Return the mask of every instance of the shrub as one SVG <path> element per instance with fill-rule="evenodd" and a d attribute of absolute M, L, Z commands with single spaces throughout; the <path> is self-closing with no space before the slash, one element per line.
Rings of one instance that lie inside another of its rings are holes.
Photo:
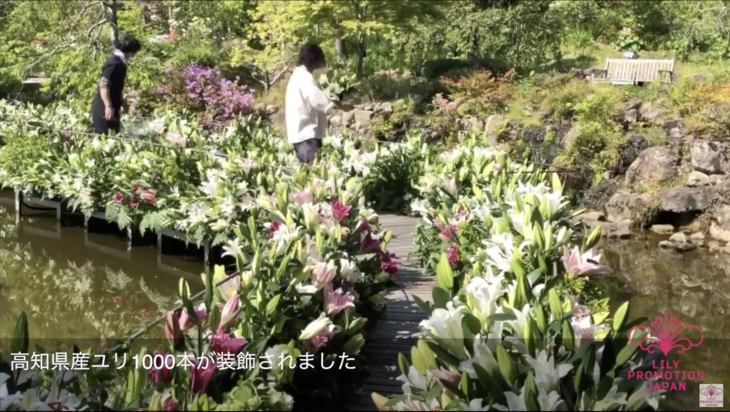
<path fill-rule="evenodd" d="M 195 63 L 189 65 L 180 71 L 170 68 L 167 73 L 171 76 L 171 81 L 166 85 L 160 87 L 159 91 L 166 101 L 176 106 L 192 110 L 201 113 L 206 121 L 222 123 L 228 122 L 238 115 L 252 113 L 254 106 L 254 96 L 250 91 L 234 82 L 222 77 L 218 69 L 210 68 Z"/>
<path fill-rule="evenodd" d="M 515 93 L 515 86 L 509 82 L 514 75 L 513 71 L 508 72 L 502 76 L 496 78 L 490 70 L 480 70 L 465 72 L 462 70 L 456 70 L 442 77 L 441 81 L 449 90 L 452 98 L 456 99 L 461 98 L 470 102 L 473 108 L 471 111 L 478 113 L 483 112 L 501 112 L 505 110 Z"/>

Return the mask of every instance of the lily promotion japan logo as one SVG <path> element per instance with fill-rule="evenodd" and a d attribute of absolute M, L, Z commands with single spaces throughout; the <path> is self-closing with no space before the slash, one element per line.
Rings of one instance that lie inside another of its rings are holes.
<path fill-rule="evenodd" d="M 665 312 L 663 317 L 659 316 L 654 319 L 649 327 L 641 325 L 633 327 L 629 333 L 629 343 L 653 355 L 657 349 L 663 353 L 666 359 L 675 348 L 678 355 L 702 344 L 704 337 L 702 330 L 695 326 L 683 326 L 679 319 L 670 316 Z M 651 370 L 633 370 L 629 372 L 628 379 L 635 379 L 648 381 L 647 390 L 654 391 L 662 390 L 667 391 L 686 391 L 686 380 L 704 380 L 704 371 L 694 371 L 680 370 L 680 361 L 664 359 L 659 361 L 653 360 Z M 645 330 L 649 334 L 638 342 L 634 341 L 634 334 L 641 330 Z M 694 337 L 690 329 L 699 333 L 699 337 Z"/>

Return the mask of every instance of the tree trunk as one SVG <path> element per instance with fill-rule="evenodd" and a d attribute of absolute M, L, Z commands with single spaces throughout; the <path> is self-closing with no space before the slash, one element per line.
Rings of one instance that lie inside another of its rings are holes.
<path fill-rule="evenodd" d="M 364 37 L 361 33 L 358 40 L 358 49 L 357 72 L 357 79 L 360 80 L 363 78 L 363 63 L 365 55 L 365 46 Z"/>
<path fill-rule="evenodd" d="M 112 29 L 112 34 L 111 39 L 114 47 L 117 47 L 120 38 L 120 34 L 118 25 L 117 12 L 118 5 L 116 0 L 111 0 L 105 3 L 106 20 L 110 25 Z"/>
<path fill-rule="evenodd" d="M 342 29 L 339 26 L 335 28 L 335 42 L 336 60 L 338 64 L 343 64 L 345 60 L 345 55 L 343 37 Z"/>

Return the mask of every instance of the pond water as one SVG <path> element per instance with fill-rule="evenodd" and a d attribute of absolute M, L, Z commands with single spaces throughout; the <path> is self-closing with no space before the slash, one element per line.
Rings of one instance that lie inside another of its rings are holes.
<path fill-rule="evenodd" d="M 202 261 L 167 255 L 159 262 L 156 247 L 135 247 L 128 253 L 125 237 L 114 234 L 86 233 L 83 227 L 59 227 L 52 212 L 25 210 L 20 223 L 16 222 L 12 193 L 1 192 L 0 200 L 0 340 L 12 337 L 15 324 L 22 310 L 28 315 L 29 333 L 32 340 L 72 341 L 123 338 L 135 332 L 166 313 L 176 300 L 179 278 L 187 278 L 193 293 L 202 288 L 200 274 L 204 268 Z"/>
<path fill-rule="evenodd" d="M 699 384 L 730 384 L 730 291 L 730 254 L 723 252 L 711 253 L 704 249 L 683 254 L 659 248 L 658 242 L 667 238 L 651 233 L 636 233 L 630 241 L 607 241 L 599 246 L 606 263 L 616 271 L 618 280 L 614 299 L 618 301 L 631 300 L 631 318 L 645 317 L 653 320 L 665 313 L 681 321 L 681 327 L 695 326 L 703 332 L 703 342 L 678 356 L 676 348 L 669 356 L 670 361 L 679 361 L 676 370 L 686 372 L 704 372 L 704 379 L 700 381 L 686 381 L 686 391 L 670 392 L 662 407 L 666 410 L 697 410 L 699 406 Z M 695 330 L 686 330 L 674 339 L 689 338 L 696 343 L 702 336 Z M 730 410 L 727 403 L 724 408 L 712 408 L 716 410 Z"/>
<path fill-rule="evenodd" d="M 11 338 L 18 314 L 23 310 L 28 314 L 31 339 L 74 340 L 125 337 L 164 314 L 175 302 L 179 278 L 186 278 L 194 292 L 201 289 L 202 262 L 196 258 L 165 256 L 159 261 L 155 246 L 139 246 L 126 253 L 126 239 L 110 234 L 87 234 L 82 227 L 58 227 L 52 214 L 32 211 L 17 224 L 15 216 L 12 193 L 2 192 L 0 196 L 0 323 L 0 339 Z M 696 410 L 699 404 L 699 383 L 722 384 L 727 380 L 730 385 L 730 339 L 730 276 L 730 254 L 701 251 L 679 254 L 658 248 L 662 236 L 640 233 L 628 241 L 606 241 L 598 246 L 606 263 L 614 269 L 617 278 L 610 291 L 615 302 L 632 300 L 630 317 L 654 319 L 666 312 L 680 320 L 683 326 L 697 326 L 705 334 L 703 343 L 680 355 L 671 355 L 670 359 L 680 361 L 678 371 L 703 371 L 703 382 L 687 382 L 687 391 L 671 393 L 662 408 L 673 410 Z M 161 336 L 161 326 L 155 333 Z"/>

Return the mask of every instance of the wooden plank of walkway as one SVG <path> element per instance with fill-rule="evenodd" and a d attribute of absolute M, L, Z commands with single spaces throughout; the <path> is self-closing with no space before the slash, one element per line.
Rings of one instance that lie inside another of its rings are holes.
<path fill-rule="evenodd" d="M 395 380 L 400 374 L 397 365 L 398 354 L 402 353 L 409 357 L 411 348 L 415 345 L 420 331 L 419 324 L 426 316 L 415 303 L 413 296 L 417 296 L 425 301 L 430 301 L 432 289 L 436 281 L 422 274 L 416 258 L 410 259 L 405 258 L 414 249 L 413 234 L 419 219 L 405 216 L 389 215 L 380 215 L 381 229 L 393 231 L 393 236 L 388 246 L 389 253 L 395 253 L 402 267 L 394 280 L 398 285 L 391 289 L 386 296 L 388 300 L 385 320 L 378 323 L 375 328 L 373 334 L 363 349 L 363 355 L 367 357 L 370 374 L 356 392 L 349 397 L 349 401 L 345 406 L 347 410 L 358 411 L 376 411 L 371 396 L 372 392 L 377 392 L 385 396 L 402 393 L 402 382 Z"/>

